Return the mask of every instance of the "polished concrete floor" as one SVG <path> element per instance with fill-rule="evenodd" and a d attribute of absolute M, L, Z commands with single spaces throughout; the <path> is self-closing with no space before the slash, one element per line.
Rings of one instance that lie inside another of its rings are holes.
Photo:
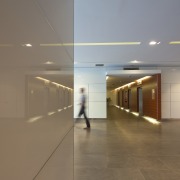
<path fill-rule="evenodd" d="M 154 125 L 143 119 L 126 112 L 115 107 L 108 107 L 108 118 L 104 120 L 97 119 L 91 120 L 91 130 L 82 129 L 86 126 L 83 120 L 78 121 L 75 125 L 74 138 L 74 179 L 77 180 L 180 180 L 180 121 L 176 120 L 167 120 L 159 125 Z"/>

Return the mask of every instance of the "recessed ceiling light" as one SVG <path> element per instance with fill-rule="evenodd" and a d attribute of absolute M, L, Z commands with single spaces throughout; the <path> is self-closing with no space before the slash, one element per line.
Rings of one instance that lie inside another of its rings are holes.
<path fill-rule="evenodd" d="M 32 45 L 30 44 L 23 44 L 22 46 L 28 47 L 32 47 Z"/>
<path fill-rule="evenodd" d="M 148 45 L 153 45 L 160 44 L 160 42 L 152 41 L 148 43 L 150 44 Z"/>
<path fill-rule="evenodd" d="M 132 61 L 130 62 L 132 63 L 139 63 L 141 61 L 134 60 Z"/>
<path fill-rule="evenodd" d="M 54 62 L 50 61 L 48 61 L 43 64 L 54 64 Z"/>

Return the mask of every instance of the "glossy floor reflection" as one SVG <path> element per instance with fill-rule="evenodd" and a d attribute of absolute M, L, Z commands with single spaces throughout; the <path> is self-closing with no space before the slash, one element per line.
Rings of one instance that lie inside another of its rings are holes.
<path fill-rule="evenodd" d="M 159 125 L 153 125 L 143 119 L 126 112 L 115 107 L 108 107 L 108 116 L 107 120 L 91 120 L 91 130 L 84 130 L 85 123 L 82 119 L 75 124 L 74 157 L 74 179 L 77 180 L 180 180 L 180 174 L 180 121 L 171 120 L 165 121 Z"/>

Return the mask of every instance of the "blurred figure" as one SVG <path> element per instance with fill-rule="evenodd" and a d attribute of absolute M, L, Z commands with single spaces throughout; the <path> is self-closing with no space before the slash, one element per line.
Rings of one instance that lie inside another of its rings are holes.
<path fill-rule="evenodd" d="M 79 117 L 81 117 L 83 114 L 86 121 L 86 125 L 87 127 L 83 129 L 90 129 L 90 124 L 89 120 L 86 115 L 85 109 L 86 107 L 85 108 L 86 101 L 86 97 L 84 93 L 85 89 L 84 88 L 80 88 L 81 97 L 80 104 L 81 105 L 80 110 L 78 116 Z"/>

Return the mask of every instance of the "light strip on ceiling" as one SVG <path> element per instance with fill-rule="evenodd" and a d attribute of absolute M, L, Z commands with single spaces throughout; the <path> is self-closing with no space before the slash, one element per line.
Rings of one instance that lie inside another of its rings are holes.
<path fill-rule="evenodd" d="M 50 82 L 50 81 L 44 78 L 40 77 L 36 77 L 36 79 L 42 80 L 46 82 Z"/>
<path fill-rule="evenodd" d="M 137 80 L 137 81 L 141 81 L 149 78 L 152 76 L 146 76 L 144 77 Z"/>
<path fill-rule="evenodd" d="M 49 80 L 41 77 L 37 77 L 35 78 L 43 81 L 44 81 L 48 83 L 50 83 L 50 82 L 55 85 L 60 86 L 69 90 L 74 90 L 70 88 L 62 85 L 58 83 L 54 82 L 52 82 Z"/>
<path fill-rule="evenodd" d="M 170 42 L 168 43 L 170 44 L 174 44 L 172 45 L 180 44 L 180 41 L 172 41 Z"/>
<path fill-rule="evenodd" d="M 139 45 L 142 43 L 140 42 L 105 42 L 103 43 L 65 43 L 49 44 L 40 44 L 40 46 L 45 47 L 51 47 L 66 46 L 111 46 L 126 45 Z"/>
<path fill-rule="evenodd" d="M 33 117 L 31 118 L 26 122 L 31 123 L 32 123 L 44 117 L 42 116 L 35 116 L 37 117 Z"/>

